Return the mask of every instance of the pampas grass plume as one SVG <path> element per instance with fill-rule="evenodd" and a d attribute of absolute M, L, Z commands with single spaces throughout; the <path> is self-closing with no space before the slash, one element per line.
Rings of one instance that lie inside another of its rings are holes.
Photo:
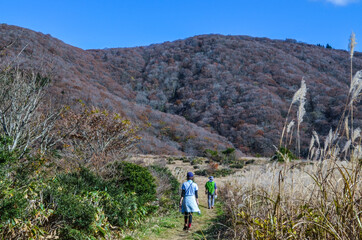
<path fill-rule="evenodd" d="M 353 31 L 350 36 L 349 42 L 349 46 L 350 56 L 351 60 L 353 58 L 355 45 L 357 44 L 355 36 L 355 34 Z"/>

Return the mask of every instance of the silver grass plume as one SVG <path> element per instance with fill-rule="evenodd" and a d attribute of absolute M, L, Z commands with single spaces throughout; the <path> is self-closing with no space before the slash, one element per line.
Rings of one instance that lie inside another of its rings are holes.
<path fill-rule="evenodd" d="M 349 48 L 350 56 L 351 60 L 353 58 L 355 45 L 357 44 L 355 36 L 355 34 L 353 31 L 350 36 L 348 48 Z"/>
<path fill-rule="evenodd" d="M 307 158 L 307 159 L 311 159 L 313 156 L 315 148 L 314 147 L 315 139 L 313 135 L 310 142 L 308 157 Z"/>
<path fill-rule="evenodd" d="M 353 103 L 358 97 L 362 89 L 362 69 L 355 74 L 355 75 L 352 80 L 350 89 L 351 99 L 351 104 L 350 102 L 351 106 Z"/>
<path fill-rule="evenodd" d="M 301 86 L 294 95 L 288 111 L 287 117 L 284 124 L 280 140 L 280 147 L 281 147 L 284 136 L 284 135 L 287 125 L 288 116 L 290 112 L 292 105 L 297 102 L 302 100 L 303 99 L 305 100 L 306 91 L 307 91 L 306 85 L 304 79 L 302 77 Z M 298 136 L 298 132 L 297 130 L 297 134 Z"/>
<path fill-rule="evenodd" d="M 287 133 L 289 133 L 291 129 L 294 125 L 295 123 L 293 119 L 292 122 L 291 120 L 287 127 Z"/>
<path fill-rule="evenodd" d="M 336 147 L 332 148 L 331 153 L 331 157 L 335 159 L 337 158 L 340 153 L 340 149 L 338 145 Z"/>
<path fill-rule="evenodd" d="M 298 125 L 299 124 L 303 122 L 303 118 L 306 112 L 304 107 L 305 103 L 305 101 L 303 100 L 301 100 L 299 106 L 297 114 L 298 121 Z"/>
<path fill-rule="evenodd" d="M 299 106 L 297 114 L 298 121 L 297 126 L 297 139 L 298 153 L 299 158 L 300 156 L 300 124 L 303 120 L 303 118 L 305 114 L 305 109 L 304 107 L 306 98 L 306 94 L 307 90 L 305 80 L 304 82 L 304 78 L 302 78 L 301 85 L 301 87 L 293 97 L 294 102 L 295 101 L 299 101 Z"/>
<path fill-rule="evenodd" d="M 315 141 L 315 137 L 313 135 L 310 142 L 309 151 L 311 151 L 311 150 L 314 145 Z"/>
<path fill-rule="evenodd" d="M 318 143 L 318 147 L 320 147 L 320 143 L 318 135 L 316 131 L 314 131 L 312 132 L 314 137 L 315 137 L 316 142 Z"/>
<path fill-rule="evenodd" d="M 352 142 L 354 142 L 357 138 L 361 136 L 361 130 L 362 129 L 358 128 L 354 130 L 352 136 Z"/>
<path fill-rule="evenodd" d="M 353 154 L 354 159 L 361 159 L 362 157 L 362 147 L 361 145 L 357 145 L 359 146 L 356 146 L 354 151 Z"/>
<path fill-rule="evenodd" d="M 349 139 L 349 124 L 348 123 L 349 119 L 347 116 L 345 119 L 345 130 L 347 139 Z"/>
<path fill-rule="evenodd" d="M 333 135 L 332 129 L 330 129 L 329 133 L 325 140 L 324 149 L 324 151 L 325 153 L 328 147 L 332 141 Z"/>
<path fill-rule="evenodd" d="M 299 88 L 298 90 L 294 95 L 292 100 L 292 104 L 293 104 L 299 101 L 304 100 L 305 100 L 305 96 L 307 91 L 306 84 L 304 78 L 302 78 L 300 90 Z"/>
<path fill-rule="evenodd" d="M 316 150 L 315 146 L 314 148 L 313 146 L 310 151 L 310 154 L 308 159 L 313 159 L 314 154 Z"/>
<path fill-rule="evenodd" d="M 317 149 L 315 153 L 313 161 L 314 160 L 318 160 L 318 158 L 319 158 L 321 154 L 321 150 L 319 149 Z"/>
<path fill-rule="evenodd" d="M 342 151 L 342 153 L 348 151 L 351 145 L 351 140 L 348 140 L 345 145 Z"/>
<path fill-rule="evenodd" d="M 338 138 L 339 137 L 339 133 L 338 132 L 334 132 L 336 133 L 334 134 L 332 139 L 331 144 L 335 142 Z"/>

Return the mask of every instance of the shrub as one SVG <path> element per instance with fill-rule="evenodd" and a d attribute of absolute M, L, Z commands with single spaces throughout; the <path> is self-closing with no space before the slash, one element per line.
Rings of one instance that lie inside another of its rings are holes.
<path fill-rule="evenodd" d="M 250 160 L 245 161 L 245 165 L 253 164 L 255 161 L 254 159 Z"/>
<path fill-rule="evenodd" d="M 190 164 L 193 165 L 198 165 L 203 163 L 203 159 L 201 158 L 195 158 L 191 160 Z"/>
<path fill-rule="evenodd" d="M 55 214 L 59 216 L 70 226 L 75 229 L 86 229 L 90 228 L 90 225 L 95 221 L 95 217 L 96 211 L 95 207 L 87 201 L 89 199 L 80 196 L 67 193 L 65 194 L 59 195 L 59 199 L 57 199 L 57 206 Z"/>
<path fill-rule="evenodd" d="M 12 139 L 11 137 L 1 135 L 0 138 L 0 167 L 2 164 L 13 163 L 18 160 L 18 155 L 17 151 L 11 151 L 9 150 L 9 146 L 12 145 L 13 140 Z"/>
<path fill-rule="evenodd" d="M 120 114 L 110 112 L 105 109 L 101 109 L 93 107 L 87 107 L 81 100 L 81 110 L 79 111 L 68 109 L 62 116 L 61 122 L 58 127 L 61 133 L 64 129 L 71 129 L 72 131 L 64 136 L 63 143 L 63 154 L 77 163 L 78 167 L 86 165 L 95 169 L 99 169 L 106 165 L 112 154 L 116 154 L 119 156 L 124 156 L 126 152 L 130 152 L 140 138 L 137 134 L 140 128 L 127 119 L 123 119 Z"/>
<path fill-rule="evenodd" d="M 287 161 L 291 161 L 297 159 L 295 155 L 288 149 L 284 147 L 280 147 L 280 148 L 270 160 L 275 161 L 282 162 Z"/>
<path fill-rule="evenodd" d="M 149 213 L 155 209 L 151 202 L 155 200 L 155 189 L 154 180 L 147 169 L 134 164 L 121 162 L 112 164 L 118 174 L 117 177 L 109 177 L 105 179 L 94 173 L 88 169 L 84 168 L 77 172 L 57 175 L 49 185 L 44 193 L 44 199 L 47 206 L 54 209 L 54 217 L 65 222 L 64 226 L 61 231 L 61 235 L 65 238 L 77 239 L 85 234 L 85 236 L 111 235 L 109 224 L 122 228 L 135 226 Z M 143 188 L 138 185 L 141 183 L 149 182 L 150 189 Z"/>
<path fill-rule="evenodd" d="M 137 194 L 138 202 L 142 205 L 149 203 L 156 200 L 156 189 L 155 180 L 148 170 L 145 168 L 132 163 L 126 162 L 115 162 L 107 166 L 107 170 L 105 174 L 107 181 L 115 186 L 123 188 L 124 191 L 129 193 L 133 192 Z M 153 209 L 154 207 L 149 206 Z"/>
<path fill-rule="evenodd" d="M 225 169 L 220 169 L 216 170 L 211 173 L 210 171 L 206 169 L 200 170 L 195 171 L 195 174 L 201 176 L 208 176 L 213 175 L 215 177 L 225 177 L 234 173 L 236 172 L 230 169 L 224 168 Z"/>
<path fill-rule="evenodd" d="M 244 167 L 244 163 L 242 162 L 238 163 L 235 163 L 230 165 L 230 168 L 235 168 L 240 169 Z"/>
<path fill-rule="evenodd" d="M 204 152 L 204 156 L 212 160 L 212 161 L 221 162 L 222 160 L 222 158 L 217 150 L 206 149 Z"/>
<path fill-rule="evenodd" d="M 235 149 L 233 148 L 228 148 L 220 152 L 216 151 L 217 150 L 206 149 L 204 152 L 205 157 L 206 157 L 212 160 L 226 165 L 230 163 L 231 162 L 236 160 Z"/>
<path fill-rule="evenodd" d="M 169 210 L 171 206 L 173 210 L 173 207 L 177 206 L 179 199 L 179 192 L 180 184 L 178 181 L 167 168 L 158 166 L 155 165 L 148 167 L 155 178 L 157 183 L 157 197 L 159 204 L 159 206 L 163 208 L 164 210 L 169 211 Z"/>
<path fill-rule="evenodd" d="M 175 164 L 174 158 L 170 157 L 168 157 L 167 160 L 167 164 Z"/>

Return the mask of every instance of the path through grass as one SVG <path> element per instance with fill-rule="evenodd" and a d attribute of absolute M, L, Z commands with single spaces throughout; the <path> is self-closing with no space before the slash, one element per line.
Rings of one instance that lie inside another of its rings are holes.
<path fill-rule="evenodd" d="M 146 223 L 131 236 L 124 239 L 146 239 L 150 240 L 167 239 L 177 240 L 180 239 L 184 240 L 193 239 L 210 239 L 205 235 L 212 225 L 216 223 L 218 217 L 221 213 L 221 204 L 216 199 L 217 206 L 213 209 L 208 209 L 207 196 L 204 190 L 204 186 L 208 179 L 207 177 L 196 176 L 195 181 L 199 187 L 199 207 L 201 211 L 201 216 L 196 213 L 193 216 L 193 221 L 191 229 L 188 231 L 183 231 L 184 221 L 184 217 L 177 209 L 171 210 L 169 215 L 163 216 L 158 216 L 150 218 L 147 223 Z M 190 171 L 194 172 L 193 167 L 188 163 L 184 163 L 181 161 L 177 161 L 176 164 L 168 165 L 172 173 L 179 172 L 181 168 L 181 175 L 185 177 L 187 172 Z M 218 187 L 222 185 L 223 178 L 215 178 Z M 186 180 L 182 179 L 179 179 L 180 182 Z"/>

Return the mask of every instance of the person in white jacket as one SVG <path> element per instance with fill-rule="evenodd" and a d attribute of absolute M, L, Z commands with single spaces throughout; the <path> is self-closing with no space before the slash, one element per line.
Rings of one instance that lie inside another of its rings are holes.
<path fill-rule="evenodd" d="M 187 181 L 182 184 L 182 191 L 181 195 L 180 204 L 179 206 L 181 211 L 185 216 L 184 218 L 185 222 L 183 230 L 188 230 L 191 228 L 192 218 L 192 213 L 196 212 L 200 214 L 201 214 L 201 212 L 198 206 L 199 205 L 198 196 L 198 188 L 197 184 L 193 182 L 194 176 L 192 172 L 188 172 L 187 175 Z"/>

